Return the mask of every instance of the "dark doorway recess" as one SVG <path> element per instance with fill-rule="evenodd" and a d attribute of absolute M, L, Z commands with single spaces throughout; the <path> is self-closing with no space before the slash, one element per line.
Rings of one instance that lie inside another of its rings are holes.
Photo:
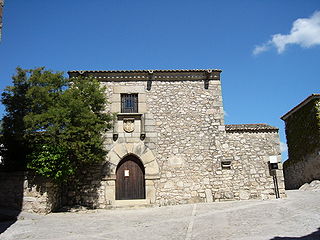
<path fill-rule="evenodd" d="M 128 155 L 121 160 L 117 167 L 116 174 L 116 200 L 140 199 L 145 199 L 145 174 L 144 167 L 140 160 L 136 157 L 132 155 Z"/>

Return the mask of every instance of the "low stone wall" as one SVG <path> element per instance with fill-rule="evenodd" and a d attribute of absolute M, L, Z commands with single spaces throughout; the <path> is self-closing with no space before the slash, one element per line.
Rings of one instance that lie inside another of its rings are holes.
<path fill-rule="evenodd" d="M 285 162 L 284 163 L 284 167 L 285 185 L 286 189 L 290 190 L 291 189 L 297 189 L 305 183 L 309 183 L 314 180 L 320 180 L 320 156 L 319 154 L 320 150 L 319 148 L 317 152 L 316 150 L 313 154 L 309 154 L 304 157 L 301 161 L 293 161 L 289 159 Z"/>
<path fill-rule="evenodd" d="M 9 208 L 31 212 L 42 213 L 48 213 L 60 207 L 60 191 L 58 186 L 43 178 L 34 175 L 34 174 L 26 172 L 0 172 L 0 206 L 2 207 Z"/>
<path fill-rule="evenodd" d="M 71 184 L 63 187 L 62 201 L 62 205 L 71 206 L 79 205 L 84 206 L 90 208 L 105 208 L 108 202 L 105 196 L 106 182 L 104 179 L 106 175 L 108 175 L 109 168 L 107 164 L 102 165 L 100 164 L 96 164 L 87 168 L 87 170 L 83 170 L 81 175 L 78 179 L 74 179 Z"/>

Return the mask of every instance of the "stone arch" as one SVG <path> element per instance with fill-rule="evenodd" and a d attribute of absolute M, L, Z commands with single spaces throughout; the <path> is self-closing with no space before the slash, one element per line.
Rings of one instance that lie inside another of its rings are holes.
<path fill-rule="evenodd" d="M 115 175 L 116 169 L 120 161 L 125 157 L 129 155 L 133 155 L 137 157 L 142 163 L 145 168 L 145 178 L 148 179 L 158 179 L 160 175 L 159 172 L 159 166 L 155 157 L 152 151 L 141 142 L 137 143 L 116 143 L 112 149 L 111 149 L 107 155 L 107 160 L 110 164 L 110 173 Z"/>

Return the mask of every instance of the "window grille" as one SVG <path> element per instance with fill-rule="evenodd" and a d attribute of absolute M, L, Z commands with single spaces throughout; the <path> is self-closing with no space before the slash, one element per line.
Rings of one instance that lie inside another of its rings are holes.
<path fill-rule="evenodd" d="M 138 113 L 138 94 L 121 94 L 121 112 L 124 113 Z"/>

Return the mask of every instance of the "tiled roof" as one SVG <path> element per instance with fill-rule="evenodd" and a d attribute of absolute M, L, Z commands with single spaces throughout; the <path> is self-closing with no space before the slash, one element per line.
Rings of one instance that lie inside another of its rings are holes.
<path fill-rule="evenodd" d="M 184 80 L 189 81 L 217 80 L 220 80 L 220 76 L 221 70 L 217 69 L 193 69 L 189 70 L 182 69 L 178 70 L 96 70 L 82 71 L 84 70 L 74 71 L 68 71 L 69 78 L 82 76 L 85 77 L 92 77 L 97 79 L 100 81 L 144 81 L 148 80 L 163 81 L 180 81 Z"/>
<path fill-rule="evenodd" d="M 140 73 L 159 72 L 202 72 L 213 71 L 220 72 L 223 70 L 219 69 L 172 69 L 170 70 L 88 70 L 90 71 L 84 70 L 76 70 L 68 71 L 68 73 L 78 73 L 83 72 L 100 73 Z"/>
<path fill-rule="evenodd" d="M 265 124 L 228 124 L 230 125 L 225 125 L 225 128 L 227 132 L 234 131 L 263 131 L 267 130 L 278 131 L 278 128 Z"/>
<path fill-rule="evenodd" d="M 281 117 L 281 119 L 285 121 L 289 116 L 295 112 L 308 103 L 312 100 L 317 98 L 318 99 L 320 98 L 320 94 L 312 94 L 309 96 L 299 104 L 293 108 L 291 110 Z"/>

